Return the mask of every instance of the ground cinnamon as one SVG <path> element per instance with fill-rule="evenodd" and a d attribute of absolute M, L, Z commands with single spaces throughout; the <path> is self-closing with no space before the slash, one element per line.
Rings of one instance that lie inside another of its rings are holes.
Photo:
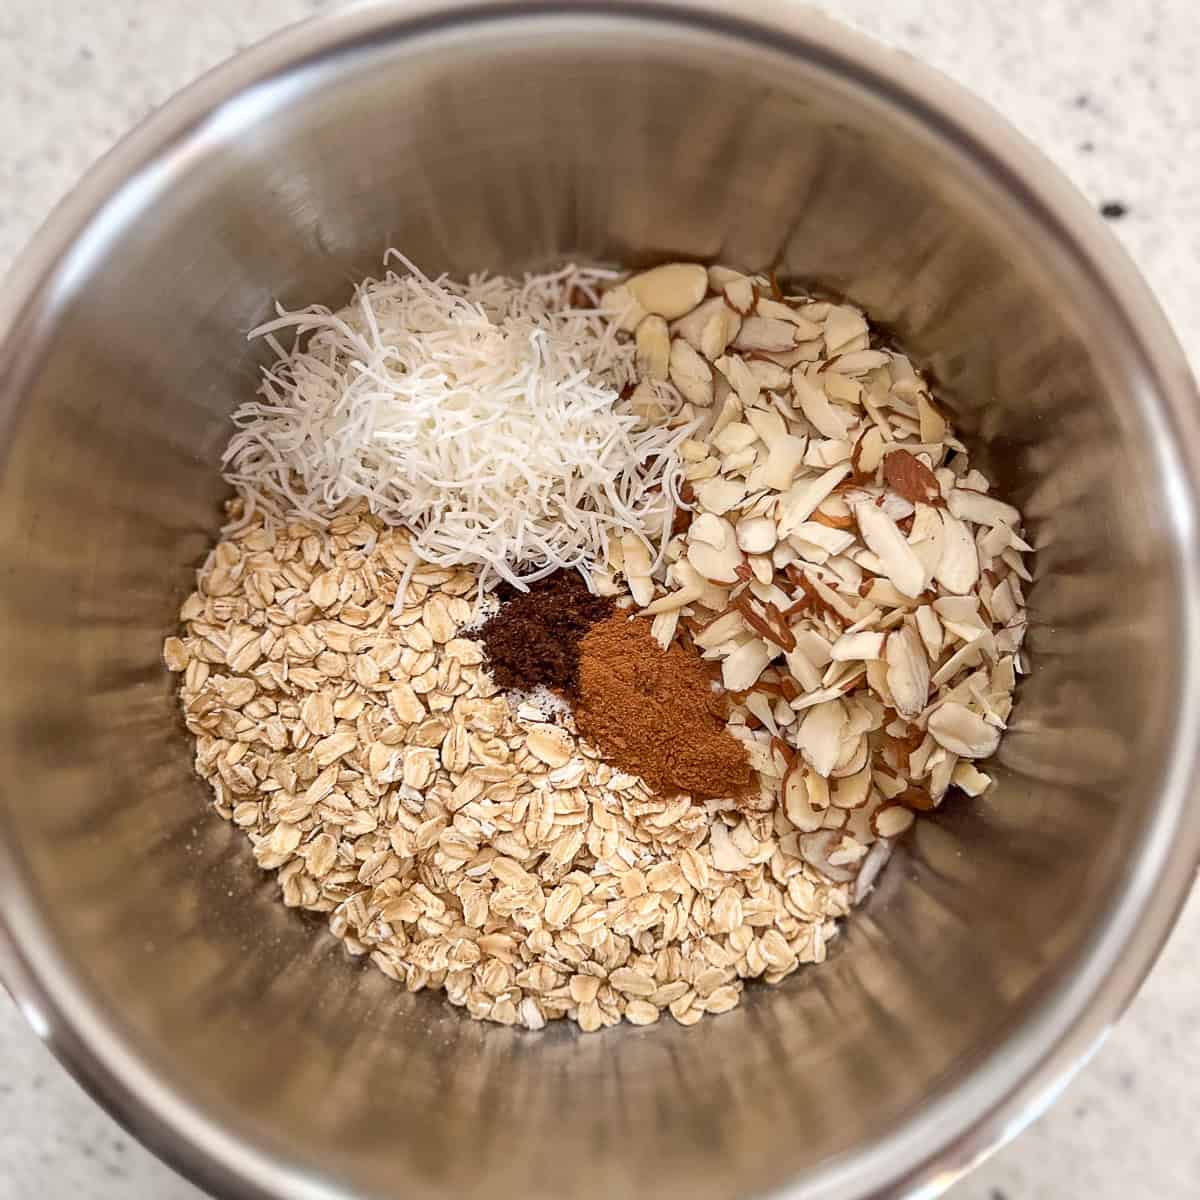
<path fill-rule="evenodd" d="M 643 778 L 659 794 L 687 792 L 699 798 L 740 796 L 748 789 L 752 775 L 744 746 L 726 730 L 726 701 L 713 690 L 704 664 L 692 647 L 674 643 L 664 652 L 651 635 L 651 622 L 619 612 L 590 629 L 579 644 L 579 696 L 574 710 L 578 729 L 613 765 Z"/>

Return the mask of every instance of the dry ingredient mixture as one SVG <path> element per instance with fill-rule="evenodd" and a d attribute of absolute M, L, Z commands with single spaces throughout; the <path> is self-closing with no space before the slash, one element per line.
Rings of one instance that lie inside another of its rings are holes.
<path fill-rule="evenodd" d="M 977 796 L 991 781 L 975 764 L 995 752 L 1010 712 L 1025 628 L 1026 553 L 1019 511 L 996 497 L 907 358 L 876 343 L 858 309 L 783 291 L 763 276 L 678 262 L 628 278 L 573 268 L 524 279 L 429 280 L 401 259 L 406 273 L 364 283 L 347 309 L 284 314 L 264 330 L 279 360 L 264 376 L 263 399 L 240 408 L 226 461 L 238 498 L 164 649 L 217 811 L 247 832 L 260 867 L 277 871 L 285 904 L 328 914 L 330 931 L 409 989 L 438 988 L 473 1016 L 535 1029 L 566 1016 L 586 1031 L 670 1015 L 685 1025 L 735 1006 L 748 979 L 775 983 L 824 956 L 840 920 L 869 892 L 897 837 L 954 789 Z M 298 332 L 290 349 L 273 339 L 287 327 Z"/>

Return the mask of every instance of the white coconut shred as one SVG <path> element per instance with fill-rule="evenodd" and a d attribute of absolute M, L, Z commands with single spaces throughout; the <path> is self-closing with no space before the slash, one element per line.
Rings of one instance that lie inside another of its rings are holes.
<path fill-rule="evenodd" d="M 403 268 L 357 286 L 352 303 L 337 312 L 318 306 L 287 312 L 251 331 L 250 338 L 266 337 L 279 359 L 264 372 L 258 396 L 233 414 L 237 430 L 225 453 L 226 478 L 244 500 L 245 520 L 261 509 L 269 519 L 301 519 L 322 525 L 343 506 L 362 500 L 385 522 L 411 530 L 418 559 L 439 566 L 478 566 L 483 590 L 498 576 L 517 586 L 568 566 L 588 573 L 604 563 L 610 536 L 631 533 L 657 549 L 667 538 L 678 499 L 678 447 L 697 427 L 686 410 L 648 423 L 623 393 L 634 379 L 634 351 L 598 307 L 600 290 L 612 274 L 573 266 L 519 280 L 477 274 L 464 283 L 426 276 L 395 250 L 387 254 Z M 274 335 L 293 330 L 292 346 L 285 348 Z"/>

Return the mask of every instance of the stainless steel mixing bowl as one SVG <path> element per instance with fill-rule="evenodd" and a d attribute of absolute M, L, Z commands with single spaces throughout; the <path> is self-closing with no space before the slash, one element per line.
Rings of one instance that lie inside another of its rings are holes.
<path fill-rule="evenodd" d="M 217 1194 L 242 1197 L 727 1197 L 775 1192 L 807 1200 L 933 1192 L 1031 1117 L 1092 1050 L 1147 971 L 1193 878 L 1200 830 L 1190 790 L 1197 763 L 1197 410 L 1186 363 L 1142 283 L 1096 218 L 1050 166 L 989 112 L 940 77 L 795 8 L 626 3 L 371 7 L 303 26 L 241 56 L 176 98 L 117 148 L 52 217 L 0 297 L 0 748 L 0 895 L 6 979 L 27 1015 L 76 1075 L 147 1143 Z M 219 459 L 231 406 L 253 388 L 258 357 L 243 335 L 275 301 L 339 303 L 393 244 L 431 270 L 517 269 L 571 256 L 630 261 L 677 255 L 774 268 L 849 293 L 935 369 L 986 467 L 1026 511 L 1038 547 L 1031 662 L 991 794 L 924 819 L 829 963 L 695 1028 L 620 1029 L 584 1039 L 563 1026 L 537 1036 L 472 1023 L 431 995 L 411 995 L 346 959 L 325 933 L 279 905 L 239 834 L 209 815 L 160 661 L 160 644 L 218 523 Z"/>

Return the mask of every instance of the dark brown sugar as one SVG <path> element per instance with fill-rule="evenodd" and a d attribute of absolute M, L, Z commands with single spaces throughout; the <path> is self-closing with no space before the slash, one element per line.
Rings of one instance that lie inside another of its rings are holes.
<path fill-rule="evenodd" d="M 614 610 L 613 600 L 591 594 L 581 576 L 576 571 L 562 570 L 531 584 L 527 593 L 503 584 L 497 593 L 502 607 L 478 631 L 492 676 L 501 688 L 528 692 L 542 685 L 572 701 L 578 696 L 579 642 L 592 626 L 610 617 Z"/>

